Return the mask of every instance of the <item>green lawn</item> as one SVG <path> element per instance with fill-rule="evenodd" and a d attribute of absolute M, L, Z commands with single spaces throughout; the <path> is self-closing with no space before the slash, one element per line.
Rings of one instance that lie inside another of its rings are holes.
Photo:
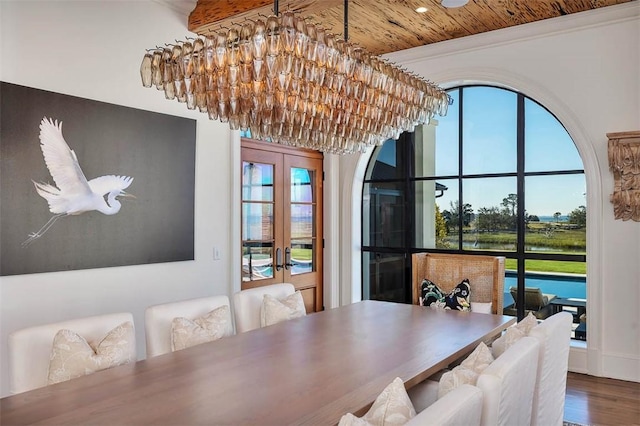
<path fill-rule="evenodd" d="M 547 224 L 531 223 L 525 236 L 525 243 L 527 250 L 532 249 L 536 251 L 542 250 L 546 253 L 561 253 L 586 254 L 586 229 L 565 229 L 562 224 Z M 515 249 L 516 239 L 516 233 L 503 231 L 480 233 L 476 233 L 469 229 L 463 233 L 463 240 L 468 243 L 475 242 L 485 248 L 493 246 L 497 248 L 511 250 Z M 586 274 L 586 262 L 553 261 L 539 260 L 526 260 L 525 267 L 527 271 L 574 274 Z M 516 270 L 517 264 L 516 259 L 506 259 L 505 269 Z"/>
<path fill-rule="evenodd" d="M 525 268 L 527 271 L 548 272 L 553 272 L 573 274 L 586 274 L 586 262 L 549 261 L 541 260 L 526 260 L 525 264 Z M 514 259 L 506 259 L 505 264 L 505 269 L 517 270 L 517 261 Z"/>

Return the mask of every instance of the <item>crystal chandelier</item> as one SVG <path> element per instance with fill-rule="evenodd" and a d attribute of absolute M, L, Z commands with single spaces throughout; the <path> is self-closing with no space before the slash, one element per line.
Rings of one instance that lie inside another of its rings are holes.
<path fill-rule="evenodd" d="M 221 29 L 217 33 L 186 40 L 147 51 L 141 65 L 142 86 L 163 90 L 167 99 L 185 103 L 188 109 L 207 113 L 210 119 L 228 123 L 232 130 L 249 130 L 253 138 L 330 153 L 343 154 L 363 151 L 368 147 L 392 138 L 397 139 L 403 131 L 412 131 L 416 125 L 425 124 L 436 114 L 445 115 L 451 99 L 441 88 L 325 31 L 322 27 L 307 22 L 300 16 L 288 11 L 278 15 L 276 8 L 274 15 Z"/>

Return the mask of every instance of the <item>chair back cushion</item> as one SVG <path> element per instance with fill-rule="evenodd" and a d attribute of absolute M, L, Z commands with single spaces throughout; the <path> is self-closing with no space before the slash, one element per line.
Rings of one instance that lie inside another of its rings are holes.
<path fill-rule="evenodd" d="M 405 424 L 408 426 L 457 426 L 461 425 L 470 426 L 475 426 L 480 425 L 482 409 L 483 394 L 479 388 L 468 384 L 463 384 L 445 395 L 423 410 Z"/>
<path fill-rule="evenodd" d="M 483 391 L 483 407 L 481 424 L 487 426 L 499 426 L 530 425 L 531 409 L 536 378 L 539 349 L 538 340 L 532 337 L 523 337 L 507 350 L 484 370 L 477 380 L 476 386 Z"/>
<path fill-rule="evenodd" d="M 199 298 L 151 306 L 145 310 L 145 321 L 146 347 L 147 357 L 152 357 L 168 353 L 172 351 L 172 323 L 174 319 L 180 317 L 190 319 L 194 319 L 205 315 L 219 307 L 224 306 L 230 306 L 229 298 L 225 295 Z M 229 312 L 228 325 L 224 335 L 229 335 L 233 334 L 233 326 Z"/>
<path fill-rule="evenodd" d="M 229 306 L 224 305 L 214 309 L 208 313 L 193 319 L 182 317 L 173 318 L 171 332 L 171 347 L 172 351 L 182 350 L 187 348 L 220 339 L 230 334 L 229 330 L 232 325 Z"/>
<path fill-rule="evenodd" d="M 350 413 L 343 415 L 339 421 L 338 426 L 358 426 L 381 425 L 404 425 L 417 414 L 406 390 L 403 382 L 398 376 L 388 385 L 383 390 L 375 400 L 367 412 L 361 417 L 357 417 Z"/>
<path fill-rule="evenodd" d="M 54 337 L 48 372 L 48 384 L 55 384 L 76 378 L 99 371 L 125 364 L 135 362 L 135 332 L 133 323 L 128 321 L 119 325 L 97 341 L 88 341 L 81 335 L 69 329 L 61 329 Z"/>
<path fill-rule="evenodd" d="M 281 299 L 276 298 L 268 293 L 263 296 L 263 303 L 261 307 L 261 327 L 277 324 L 277 323 L 297 318 L 306 315 L 306 310 L 303 298 L 300 291 L 293 292 L 293 294 Z"/>
<path fill-rule="evenodd" d="M 233 299 L 236 331 L 240 333 L 256 329 L 261 327 L 261 308 L 263 303 L 264 295 L 268 294 L 278 299 L 294 294 L 295 290 L 294 286 L 289 283 L 268 285 L 240 291 L 234 294 Z"/>
<path fill-rule="evenodd" d="M 530 331 L 529 336 L 537 339 L 540 344 L 540 349 L 538 363 L 538 371 L 533 401 L 531 425 L 544 426 L 561 426 L 563 422 L 565 397 L 572 324 L 573 318 L 569 312 L 561 312 L 551 316 Z"/>
<path fill-rule="evenodd" d="M 113 329 L 126 322 L 133 322 L 133 315 L 129 313 L 110 314 L 88 317 L 27 328 L 15 331 L 8 335 L 9 387 L 9 392 L 15 394 L 48 385 L 49 364 L 52 351 L 54 336 L 61 330 L 65 329 L 73 331 L 89 342 L 98 341 L 104 338 Z M 129 347 L 131 359 L 136 359 L 136 345 L 134 341 Z"/>
<path fill-rule="evenodd" d="M 507 328 L 503 334 L 492 343 L 492 353 L 495 359 L 497 358 L 511 346 L 517 342 L 521 338 L 529 335 L 530 331 L 538 325 L 538 322 L 533 312 L 530 312 L 520 321 L 514 325 Z"/>
<path fill-rule="evenodd" d="M 463 384 L 468 384 L 475 385 L 479 376 L 494 360 L 491 351 L 484 342 L 481 342 L 472 353 L 459 364 L 452 369 L 443 373 L 439 381 L 438 400 L 445 395 Z"/>

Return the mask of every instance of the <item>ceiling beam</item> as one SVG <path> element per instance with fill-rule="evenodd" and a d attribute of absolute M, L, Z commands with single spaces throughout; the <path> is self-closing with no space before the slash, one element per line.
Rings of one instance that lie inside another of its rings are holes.
<path fill-rule="evenodd" d="M 470 0 L 466 6 L 457 8 L 444 8 L 439 0 L 349 0 L 348 25 L 349 41 L 376 55 L 402 50 L 546 19 L 637 0 Z M 273 14 L 273 0 L 199 0 L 189 17 L 188 27 L 191 32 L 203 35 L 243 23 L 245 19 L 257 20 Z M 344 32 L 344 0 L 279 0 L 279 12 L 290 10 L 298 13 L 309 22 L 323 27 L 327 33 L 332 33 L 340 39 Z M 429 10 L 425 13 L 417 13 L 415 9 L 419 6 L 425 6 Z"/>
<path fill-rule="evenodd" d="M 222 26 L 229 27 L 234 23 L 242 23 L 245 19 L 256 20 L 273 14 L 274 1 L 270 0 L 199 0 L 196 6 L 189 16 L 188 28 L 192 32 L 203 34 L 217 30 Z M 325 9 L 344 5 L 344 0 L 298 0 L 294 2 L 279 2 L 279 12 L 290 10 L 306 17 L 316 14 Z"/>

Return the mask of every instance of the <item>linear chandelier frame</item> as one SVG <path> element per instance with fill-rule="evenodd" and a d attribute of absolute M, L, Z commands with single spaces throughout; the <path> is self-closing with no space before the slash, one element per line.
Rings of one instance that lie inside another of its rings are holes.
<path fill-rule="evenodd" d="M 253 138 L 337 154 L 361 152 L 390 138 L 398 138 L 403 131 L 411 131 L 418 125 L 427 123 L 435 114 L 445 115 L 451 100 L 442 88 L 348 42 L 348 1 L 344 0 L 344 38 L 339 38 L 290 11 L 279 14 L 277 0 L 274 4 L 274 14 L 263 19 L 247 20 L 230 28 L 221 27 L 215 34 L 200 35 L 150 50 L 145 53 L 140 69 L 143 86 L 164 91 L 166 99 L 185 103 L 188 109 L 207 113 L 210 119 L 229 123 L 230 129 L 250 131 Z"/>

